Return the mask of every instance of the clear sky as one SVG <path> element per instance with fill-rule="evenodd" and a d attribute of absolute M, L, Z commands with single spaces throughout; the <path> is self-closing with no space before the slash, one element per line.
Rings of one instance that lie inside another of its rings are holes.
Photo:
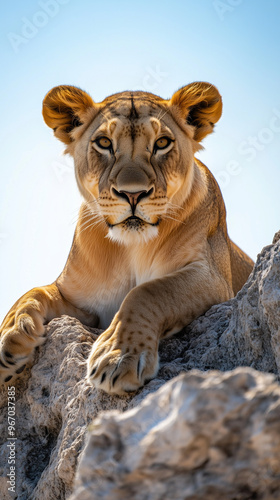
<path fill-rule="evenodd" d="M 0 319 L 20 295 L 35 286 L 51 283 L 62 270 L 70 248 L 81 199 L 75 184 L 72 160 L 62 155 L 63 145 L 54 138 L 41 117 L 41 102 L 47 91 L 58 84 L 77 85 L 90 93 L 95 101 L 99 101 L 109 94 L 128 89 L 144 89 L 168 98 L 181 86 L 196 80 L 208 81 L 216 85 L 223 97 L 224 111 L 214 133 L 204 141 L 205 150 L 198 156 L 211 169 L 220 184 L 227 207 L 229 235 L 254 259 L 262 247 L 270 243 L 274 234 L 280 227 L 279 167 L 280 149 L 280 67 L 279 62 L 280 42 L 280 2 L 276 0 L 174 0 L 108 1 L 82 0 L 16 0 L 1 3 L 1 95 L 0 240 Z"/>

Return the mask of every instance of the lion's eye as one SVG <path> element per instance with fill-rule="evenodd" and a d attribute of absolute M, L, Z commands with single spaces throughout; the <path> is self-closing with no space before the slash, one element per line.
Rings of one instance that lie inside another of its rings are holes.
<path fill-rule="evenodd" d="M 169 137 L 161 137 L 155 142 L 154 149 L 156 151 L 160 149 L 164 149 L 168 147 L 172 141 Z"/>
<path fill-rule="evenodd" d="M 112 149 L 112 144 L 111 140 L 104 136 L 104 137 L 97 138 L 94 142 L 98 145 L 96 146 L 98 146 L 103 149 Z"/>

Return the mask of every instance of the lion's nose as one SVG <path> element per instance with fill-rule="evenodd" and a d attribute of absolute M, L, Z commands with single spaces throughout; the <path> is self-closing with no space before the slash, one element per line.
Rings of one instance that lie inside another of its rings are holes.
<path fill-rule="evenodd" d="M 126 199 L 133 209 L 134 208 L 135 208 L 139 201 L 144 198 L 150 196 L 153 190 L 153 188 L 152 188 L 148 191 L 144 190 L 136 192 L 123 191 L 123 190 L 118 191 L 114 188 L 113 187 L 113 191 L 115 195 L 120 197 Z"/>

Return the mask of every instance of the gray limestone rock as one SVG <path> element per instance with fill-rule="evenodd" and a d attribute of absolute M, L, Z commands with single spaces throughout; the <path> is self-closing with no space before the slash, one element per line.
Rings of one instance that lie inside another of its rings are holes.
<path fill-rule="evenodd" d="M 69 498 L 73 490 L 74 478 L 79 458 L 85 447 L 85 439 L 88 426 L 98 415 L 98 432 L 102 435 L 102 420 L 107 431 L 108 417 L 116 432 L 120 425 L 120 420 L 131 414 L 124 412 L 138 406 L 133 412 L 142 412 L 140 404 L 145 397 L 161 388 L 159 395 L 150 396 L 144 405 L 150 405 L 162 398 L 165 389 L 160 387 L 167 381 L 182 373 L 195 369 L 202 370 L 205 374 L 191 372 L 178 382 L 179 386 L 168 385 L 166 390 L 169 395 L 171 387 L 183 396 L 187 391 L 183 388 L 193 380 L 198 405 L 195 411 L 199 418 L 199 408 L 207 406 L 207 391 L 203 390 L 209 376 L 209 391 L 212 383 L 221 384 L 221 391 L 215 389 L 214 406 L 204 419 L 204 425 L 213 429 L 221 405 L 221 423 L 227 412 L 216 394 L 231 393 L 231 399 L 226 406 L 239 412 L 233 380 L 241 377 L 258 387 L 263 384 L 264 394 L 270 394 L 264 405 L 264 415 L 274 400 L 277 415 L 278 393 L 270 375 L 261 375 L 245 369 L 233 374 L 213 374 L 207 370 L 227 371 L 242 366 L 279 375 L 280 365 L 280 307 L 280 234 L 275 237 L 274 244 L 264 248 L 247 283 L 235 298 L 227 302 L 213 307 L 205 314 L 175 336 L 162 342 L 160 346 L 161 365 L 157 377 L 140 390 L 126 397 L 111 396 L 93 389 L 85 380 L 86 362 L 92 343 L 100 332 L 84 327 L 79 321 L 65 316 L 54 320 L 48 325 L 47 342 L 36 352 L 35 363 L 16 383 L 16 493 L 9 492 L 7 480 L 10 435 L 8 429 L 7 386 L 0 389 L 0 498 L 4 500 L 15 498 L 19 500 L 52 500 Z M 214 481 L 217 488 L 231 477 L 225 472 L 225 480 L 218 473 L 218 466 L 207 484 L 208 472 L 203 473 L 208 462 L 197 451 L 197 472 L 193 479 L 203 476 L 204 497 L 194 495 L 186 498 L 220 498 L 216 493 L 211 497 Z M 242 382 L 237 382 L 242 409 L 252 393 L 252 402 L 249 406 L 247 431 L 253 436 L 259 431 L 250 426 L 250 422 L 257 422 L 262 410 L 260 400 L 247 388 L 249 382 L 244 382 L 244 390 L 240 389 Z M 233 447 L 232 465 L 241 469 L 246 481 L 255 477 L 254 467 L 268 458 L 257 458 L 254 463 L 244 447 L 244 456 Z M 271 437 L 268 433 L 269 419 L 266 427 L 261 428 L 259 438 L 265 455 L 271 451 L 270 438 L 276 444 L 277 424 L 272 422 Z M 114 478 L 118 460 L 112 447 L 111 434 L 108 443 L 112 456 L 108 458 L 106 445 L 104 449 L 104 458 Z M 167 485 L 169 489 L 182 484 L 182 475 L 169 474 L 169 465 L 165 472 L 159 472 L 171 478 Z M 93 475 L 82 485 L 81 478 L 85 476 L 81 465 L 78 486 L 86 496 L 86 484 L 92 485 Z M 172 441 L 168 446 L 164 443 L 163 454 L 179 439 L 176 433 L 172 436 L 169 430 L 167 438 Z M 251 496 L 244 491 L 231 498 L 278 498 L 271 496 Z M 154 459 L 150 457 L 150 478 L 158 468 L 157 454 Z M 205 449 L 212 456 L 214 445 L 206 440 L 208 445 L 197 444 L 197 450 Z M 99 493 L 95 488 L 94 498 L 108 498 L 102 494 L 102 479 Z M 93 453 L 91 467 L 94 471 L 98 465 L 96 461 L 97 454 Z M 174 446 L 174 457 L 169 456 L 173 467 L 179 453 Z M 134 457 L 131 471 L 141 475 Z M 251 471 L 246 477 L 242 460 L 246 462 Z M 277 487 L 280 491 L 280 472 L 275 473 Z M 127 488 L 128 480 L 123 470 L 123 488 Z M 219 448 L 217 456 L 223 465 L 224 457 Z M 150 436 L 146 423 L 142 435 Z M 114 415 L 103 413 L 109 410 L 119 410 Z M 167 398 L 166 410 L 170 412 L 172 407 Z M 124 447 L 130 443 L 129 436 L 123 442 Z M 241 447 L 245 435 L 239 433 Z M 270 480 L 274 473 L 270 477 L 265 470 L 262 474 Z M 86 454 L 87 465 L 89 458 L 89 443 Z M 193 441 L 200 443 L 200 433 Z M 167 494 L 159 498 L 174 499 Z M 160 484 L 153 487 L 161 488 L 164 482 L 160 480 Z M 122 483 L 116 483 L 115 488 L 122 488 Z M 174 396 L 173 401 L 184 402 Z M 261 469 L 256 469 L 259 477 L 262 473 Z M 192 426 L 192 432 L 201 428 Z M 148 412 L 158 412 L 156 407 Z M 160 422 L 163 417 L 156 413 Z M 145 451 L 150 456 L 151 449 Z M 188 461 L 184 454 L 183 462 Z M 91 439 L 95 439 L 93 430 Z M 237 439 L 233 434 L 230 439 Z M 137 456 L 137 445 L 134 449 Z"/>
<path fill-rule="evenodd" d="M 171 380 L 155 393 L 147 396 L 138 407 L 124 413 L 115 410 L 95 419 L 92 425 L 87 445 L 78 469 L 75 491 L 70 500 L 87 500 L 103 498 L 107 500 L 219 500 L 280 499 L 280 386 L 275 383 L 272 375 L 260 373 L 250 368 L 239 368 L 225 373 L 214 371 L 203 373 L 195 370 Z"/>

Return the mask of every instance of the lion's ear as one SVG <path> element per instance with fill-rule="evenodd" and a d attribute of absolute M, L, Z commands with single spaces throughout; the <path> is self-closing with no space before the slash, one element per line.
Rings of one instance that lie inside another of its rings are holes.
<path fill-rule="evenodd" d="M 77 87 L 63 85 L 52 88 L 44 98 L 42 111 L 43 117 L 47 125 L 54 130 L 54 135 L 59 139 L 66 144 L 70 144 L 72 140 L 70 133 L 74 128 L 82 124 L 88 109 L 94 107 L 94 103 L 91 97 L 85 92 Z"/>
<path fill-rule="evenodd" d="M 170 101 L 170 105 L 177 108 L 181 116 L 186 122 L 194 127 L 194 139 L 199 142 L 208 134 L 212 132 L 215 124 L 221 116 L 222 112 L 222 99 L 216 87 L 206 82 L 194 82 L 182 88 L 175 92 Z"/>

